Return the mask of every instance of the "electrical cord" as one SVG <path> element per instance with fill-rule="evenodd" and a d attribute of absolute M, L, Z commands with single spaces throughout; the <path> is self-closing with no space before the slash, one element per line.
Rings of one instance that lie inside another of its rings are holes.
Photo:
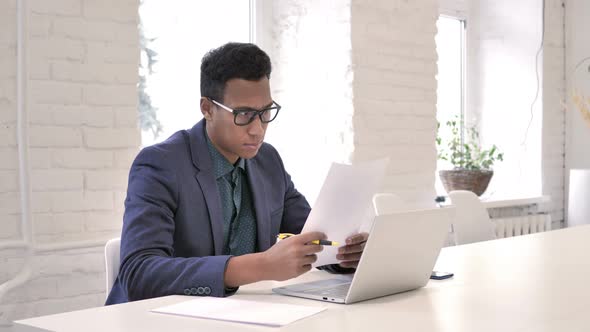
<path fill-rule="evenodd" d="M 534 106 L 538 99 L 540 91 L 540 77 L 538 65 L 539 61 L 539 57 L 543 49 L 544 44 L 545 28 L 545 0 L 542 0 L 542 13 L 541 22 L 542 28 L 541 35 L 541 39 L 539 47 L 536 53 L 535 60 L 536 87 L 535 96 L 531 104 L 530 109 L 530 119 L 527 126 L 525 133 L 523 143 L 522 141 L 521 146 L 525 146 L 527 139 L 529 130 L 534 118 Z"/>

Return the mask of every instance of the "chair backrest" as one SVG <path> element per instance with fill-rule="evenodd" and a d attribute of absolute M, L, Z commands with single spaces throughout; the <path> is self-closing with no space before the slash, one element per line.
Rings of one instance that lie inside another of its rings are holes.
<path fill-rule="evenodd" d="M 391 193 L 378 193 L 373 196 L 373 203 L 375 214 L 376 216 L 392 214 L 403 211 L 408 209 L 406 202 L 399 196 L 395 194 Z"/>
<path fill-rule="evenodd" d="M 106 279 L 106 296 L 108 296 L 116 278 L 118 274 L 120 265 L 120 238 L 116 238 L 108 241 L 105 246 L 105 257 Z"/>
<path fill-rule="evenodd" d="M 452 191 L 448 194 L 455 209 L 455 217 L 453 221 L 453 230 L 456 244 L 464 244 L 495 239 L 495 225 L 491 222 L 487 210 L 476 195 L 470 191 L 458 190 L 460 191 Z"/>

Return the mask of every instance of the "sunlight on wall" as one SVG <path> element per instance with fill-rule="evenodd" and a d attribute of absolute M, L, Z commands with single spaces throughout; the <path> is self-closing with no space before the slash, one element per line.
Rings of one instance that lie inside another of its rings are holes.
<path fill-rule="evenodd" d="M 332 161 L 337 162 L 349 162 L 353 147 L 352 140 L 352 86 L 350 24 L 350 5 L 339 3 L 306 0 L 290 3 L 273 1 L 273 47 L 271 51 L 274 70 L 271 80 L 273 96 L 284 108 L 268 131 L 267 140 L 278 149 L 284 161 L 287 171 L 290 172 L 297 189 L 305 195 L 310 204 L 314 203 Z M 329 37 L 331 46 L 326 47 L 326 41 Z M 328 12 L 333 14 L 327 17 Z"/>
<path fill-rule="evenodd" d="M 586 105 L 590 104 L 590 58 L 590 45 L 587 31 L 588 32 L 590 28 L 590 20 L 587 19 L 590 12 L 590 2 L 577 0 L 570 3 L 568 9 L 568 22 L 569 22 L 567 39 L 568 51 L 567 67 L 568 93 L 567 97 L 568 107 L 566 114 L 568 119 L 566 131 L 567 135 L 567 146 L 566 150 L 567 162 L 567 168 L 590 168 L 590 150 L 587 145 L 590 140 L 590 128 L 584 118 L 583 114 L 580 109 L 582 104 L 576 107 L 573 96 L 576 94 L 582 98 L 585 98 Z"/>
<path fill-rule="evenodd" d="M 516 2 L 505 0 L 500 1 L 481 0 L 471 8 L 471 20 L 468 24 L 468 82 L 468 100 L 467 125 L 475 125 L 479 127 L 483 146 L 495 144 L 504 152 L 504 161 L 496 164 L 494 168 L 495 175 L 490 184 L 487 194 L 497 197 L 516 196 L 529 196 L 541 194 L 541 156 L 542 90 L 530 111 L 537 89 L 537 82 L 535 70 L 535 56 L 541 41 L 541 1 L 528 0 Z M 539 56 L 539 85 L 542 84 L 542 56 Z"/>

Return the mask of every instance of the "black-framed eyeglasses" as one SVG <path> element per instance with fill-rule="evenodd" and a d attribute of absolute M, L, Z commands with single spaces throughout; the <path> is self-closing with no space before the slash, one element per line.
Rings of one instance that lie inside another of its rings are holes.
<path fill-rule="evenodd" d="M 274 101 L 272 103 L 269 107 L 261 110 L 252 109 L 247 107 L 234 109 L 224 105 L 217 101 L 213 99 L 207 98 L 216 105 L 234 114 L 234 123 L 239 126 L 244 126 L 249 124 L 258 116 L 262 123 L 268 123 L 274 120 L 278 114 L 281 108 L 279 104 Z"/>

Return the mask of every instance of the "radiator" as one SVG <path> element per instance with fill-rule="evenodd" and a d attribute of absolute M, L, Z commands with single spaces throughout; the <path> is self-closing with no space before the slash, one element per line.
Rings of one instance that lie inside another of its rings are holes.
<path fill-rule="evenodd" d="M 529 234 L 551 230 L 551 218 L 550 214 L 544 213 L 539 213 L 535 214 L 531 214 L 523 216 L 499 218 L 492 218 L 490 219 L 495 225 L 496 238 L 504 238 L 509 237 Z"/>

